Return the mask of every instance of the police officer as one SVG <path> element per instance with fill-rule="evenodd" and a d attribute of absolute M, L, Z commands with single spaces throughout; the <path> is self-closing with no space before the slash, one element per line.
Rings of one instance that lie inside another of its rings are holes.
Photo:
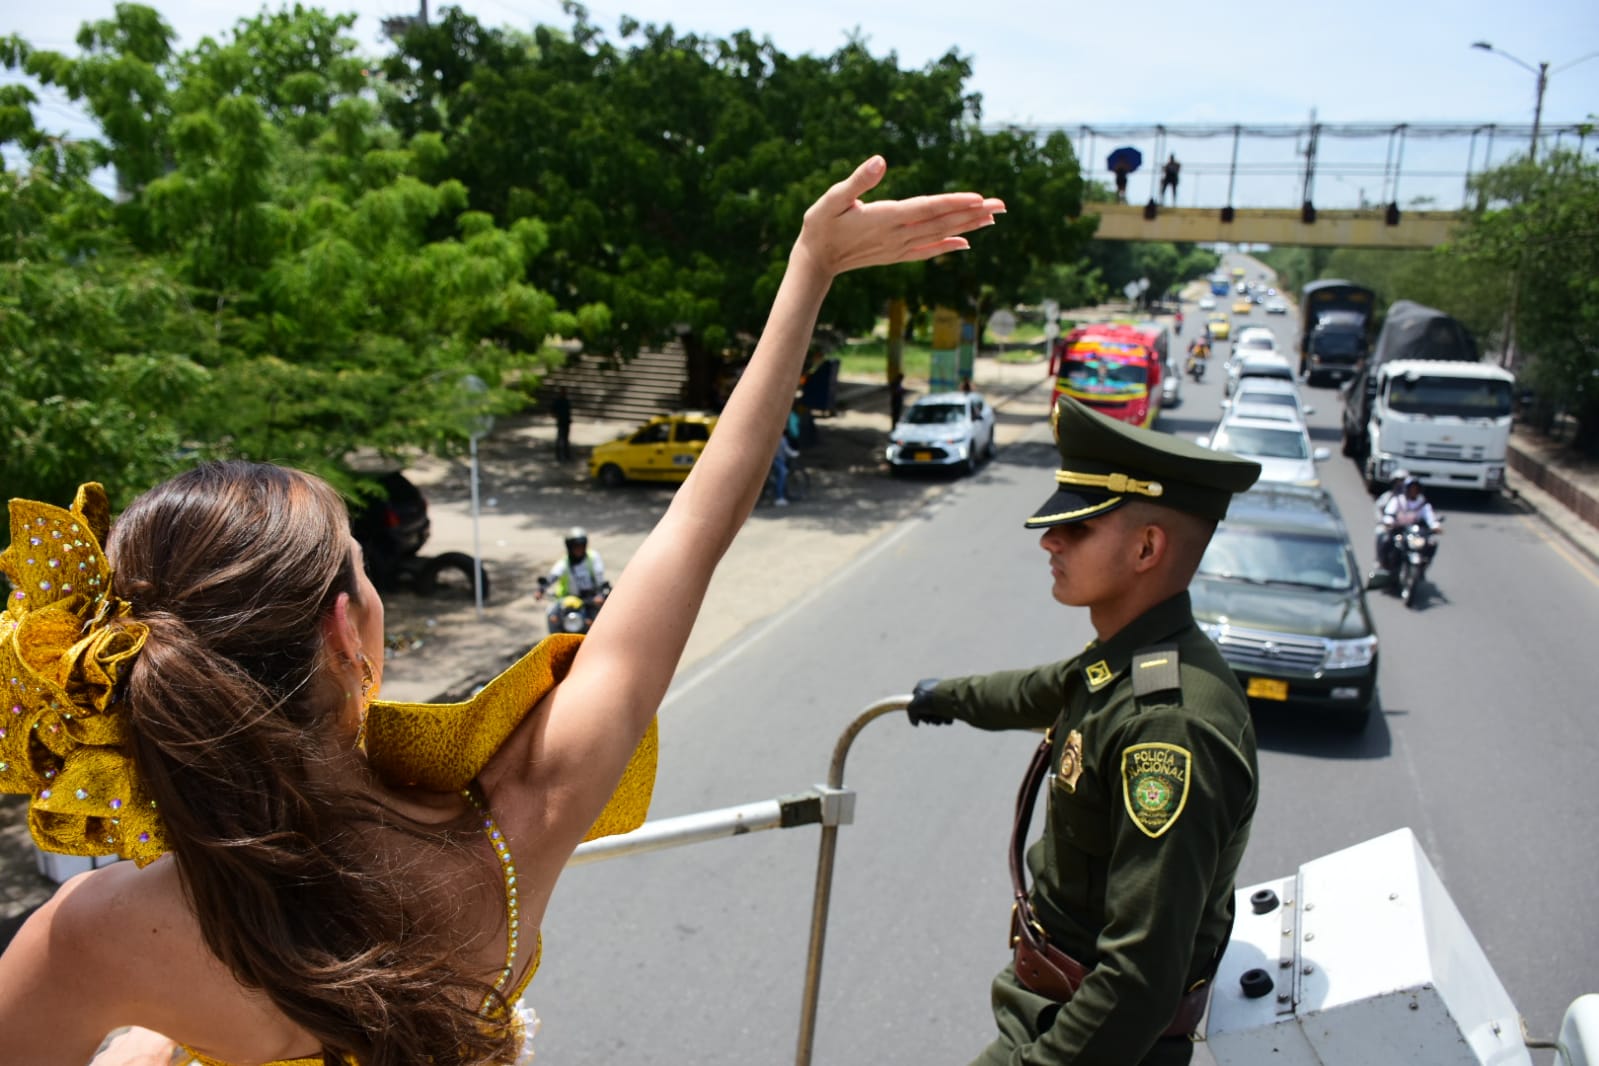
<path fill-rule="evenodd" d="M 907 712 L 913 724 L 963 721 L 980 729 L 1048 729 L 1033 766 L 1048 796 L 1043 836 L 1012 869 L 1018 897 L 1012 927 L 1013 961 L 994 980 L 991 999 L 1000 1035 L 973 1064 L 1187 1064 L 1212 973 L 1232 927 L 1234 882 L 1258 796 L 1255 740 L 1245 697 L 1226 661 L 1193 621 L 1187 587 L 1232 494 L 1248 489 L 1261 472 L 1258 464 L 1113 420 L 1063 396 L 1052 415 L 1060 457 L 1055 492 L 1025 524 L 1042 532 L 1057 602 L 1088 608 L 1097 639 L 1075 658 L 1042 667 L 918 684 Z M 1031 777 L 1020 798 L 1013 849 L 1019 855 L 1032 806 Z"/>

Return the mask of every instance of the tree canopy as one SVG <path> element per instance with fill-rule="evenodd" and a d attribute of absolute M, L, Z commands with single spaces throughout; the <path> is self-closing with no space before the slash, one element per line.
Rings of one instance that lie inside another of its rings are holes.
<path fill-rule="evenodd" d="M 6 263 L 0 270 L 1 405 L 6 493 L 64 499 L 81 478 L 103 479 L 117 499 L 198 458 L 240 456 L 314 469 L 349 489 L 351 455 L 462 448 L 472 412 L 513 410 L 560 355 L 555 337 L 621 356 L 680 337 L 694 357 L 687 402 L 703 402 L 715 361 L 747 351 L 759 333 L 805 207 L 827 186 L 875 151 L 891 162 L 884 196 L 973 187 L 1004 198 L 1026 225 L 996 227 L 970 254 L 843 277 L 824 308 L 825 324 L 847 333 L 868 327 L 890 297 L 969 310 L 1017 298 L 1048 264 L 1074 261 L 1087 241 L 1077 163 L 1065 138 L 981 128 L 981 100 L 966 90 L 971 61 L 954 51 L 913 71 L 855 39 L 828 56 L 789 56 L 744 32 L 719 40 L 623 19 L 613 41 L 572 4 L 569 28 L 490 29 L 454 8 L 408 30 L 384 57 L 362 56 L 348 34 L 354 18 L 300 6 L 260 14 L 182 53 L 156 10 L 128 2 L 78 34 L 76 55 L 37 50 L 16 37 L 0 40 L 0 61 L 69 96 L 99 123 L 100 137 L 75 143 L 37 125 L 35 96 L 22 84 L 0 88 L 0 139 L 10 154 L 0 181 Z M 458 385 L 469 374 L 490 385 L 471 399 Z M 94 187 L 111 170 L 116 194 Z"/>

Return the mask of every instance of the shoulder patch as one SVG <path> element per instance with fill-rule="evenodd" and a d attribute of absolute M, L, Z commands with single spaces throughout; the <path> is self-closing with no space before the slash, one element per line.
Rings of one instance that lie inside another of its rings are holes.
<path fill-rule="evenodd" d="M 1185 748 L 1169 743 L 1152 742 L 1133 745 L 1123 750 L 1121 764 L 1125 808 L 1132 820 L 1145 835 L 1157 839 L 1172 827 L 1184 810 L 1189 790 L 1192 767 L 1191 753 Z"/>
<path fill-rule="evenodd" d="M 1131 673 L 1134 696 L 1142 696 L 1164 691 L 1180 689 L 1181 685 L 1177 647 L 1172 646 L 1147 649 L 1137 654 L 1132 658 Z"/>

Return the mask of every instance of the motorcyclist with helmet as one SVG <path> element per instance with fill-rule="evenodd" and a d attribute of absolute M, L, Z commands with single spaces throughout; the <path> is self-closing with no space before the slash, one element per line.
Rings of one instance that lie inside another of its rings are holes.
<path fill-rule="evenodd" d="M 1210 354 L 1209 340 L 1202 334 L 1189 343 L 1188 350 L 1188 357 L 1185 369 L 1198 381 L 1203 376 L 1204 364 Z"/>
<path fill-rule="evenodd" d="M 542 600 L 548 592 L 553 599 L 547 611 L 547 620 L 551 633 L 561 632 L 561 601 L 570 594 L 580 597 L 588 607 L 596 612 L 605 599 L 606 584 L 603 561 L 598 552 L 589 550 L 586 530 L 581 527 L 572 527 L 564 538 L 565 554 L 552 568 L 547 576 L 541 580 L 534 598 Z"/>
<path fill-rule="evenodd" d="M 1409 472 L 1402 467 L 1394 471 L 1387 488 L 1375 500 L 1373 506 L 1374 532 L 1374 556 L 1380 568 L 1385 557 L 1386 548 L 1392 538 L 1385 516 L 1387 504 L 1396 496 L 1402 495 L 1405 482 L 1410 478 Z"/>
<path fill-rule="evenodd" d="M 1384 535 L 1378 539 L 1382 550 L 1378 563 L 1389 571 L 1397 570 L 1398 561 L 1395 555 L 1394 534 L 1418 523 L 1430 535 L 1426 555 L 1429 562 L 1437 547 L 1431 540 L 1431 535 L 1441 532 L 1441 522 L 1423 492 L 1420 481 L 1415 476 L 1406 476 L 1399 491 L 1392 493 L 1383 508 Z"/>

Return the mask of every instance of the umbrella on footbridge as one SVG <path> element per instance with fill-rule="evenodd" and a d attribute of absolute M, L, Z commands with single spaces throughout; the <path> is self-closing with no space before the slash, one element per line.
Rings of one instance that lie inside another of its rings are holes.
<path fill-rule="evenodd" d="M 1138 149 L 1128 146 L 1115 149 L 1108 155 L 1106 163 L 1108 169 L 1113 172 L 1131 173 L 1137 170 L 1142 162 L 1142 154 Z"/>

